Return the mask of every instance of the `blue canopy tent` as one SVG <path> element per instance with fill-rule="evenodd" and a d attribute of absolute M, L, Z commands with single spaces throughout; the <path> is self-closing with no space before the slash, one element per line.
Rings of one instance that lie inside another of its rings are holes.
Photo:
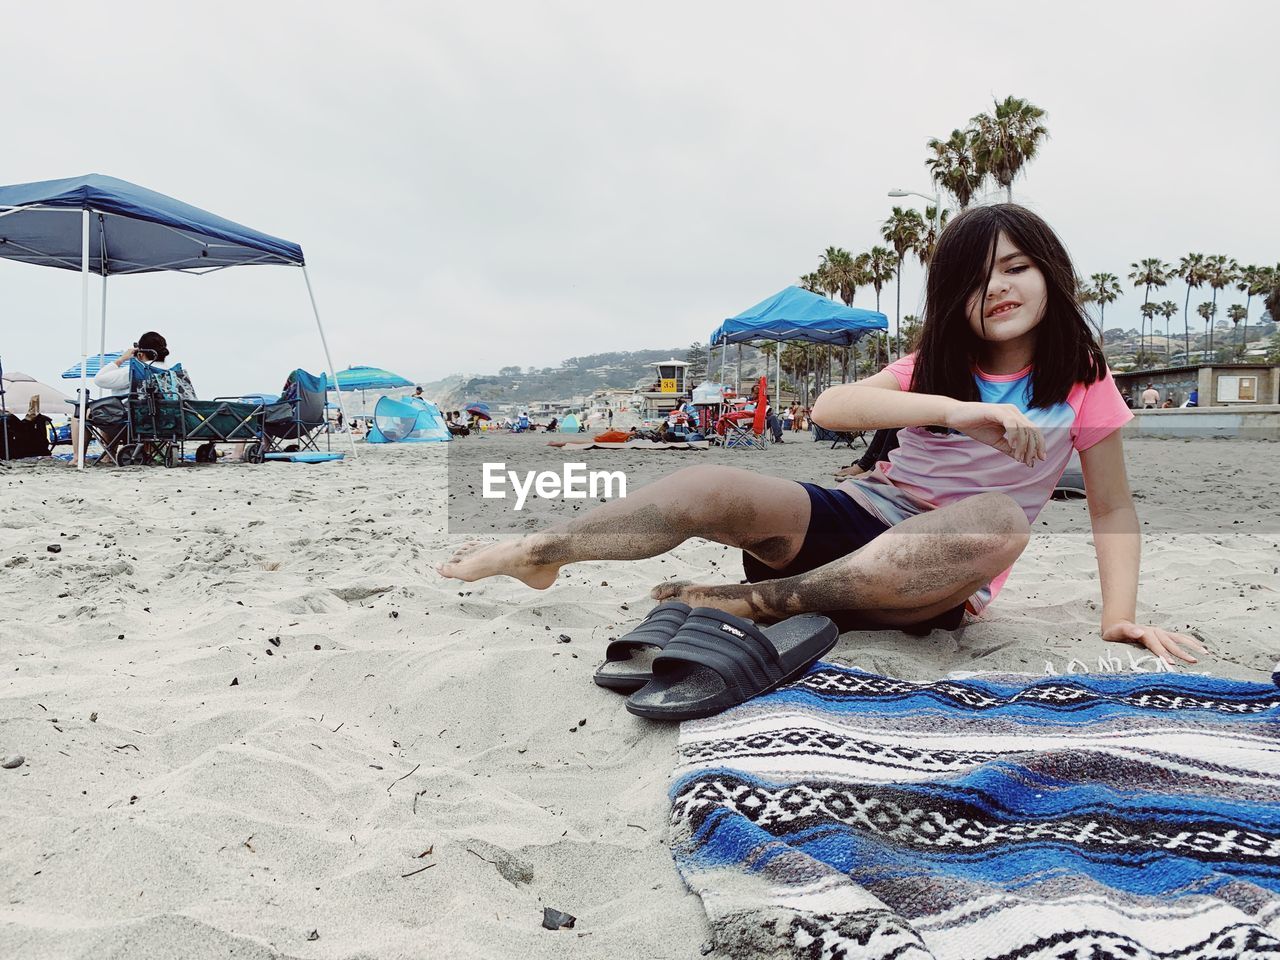
<path fill-rule="evenodd" d="M 300 245 L 270 236 L 151 190 L 111 177 L 92 174 L 73 178 L 0 186 L 0 258 L 80 272 L 82 277 L 81 419 L 85 413 L 89 359 L 89 275 L 96 274 L 102 278 L 102 314 L 99 358 L 105 357 L 106 305 L 106 278 L 111 275 L 168 271 L 201 274 L 239 265 L 270 264 L 301 267 L 330 373 L 334 368 Z M 84 467 L 83 443 L 77 454 L 79 466 Z"/>
<path fill-rule="evenodd" d="M 790 286 L 724 322 L 709 337 L 709 350 L 718 344 L 722 347 L 721 378 L 728 344 L 762 340 L 782 342 L 795 340 L 839 346 L 850 346 L 869 333 L 888 329 L 888 317 L 880 312 L 845 306 L 830 299 L 794 286 Z M 775 397 L 780 380 L 780 353 L 776 358 Z"/>

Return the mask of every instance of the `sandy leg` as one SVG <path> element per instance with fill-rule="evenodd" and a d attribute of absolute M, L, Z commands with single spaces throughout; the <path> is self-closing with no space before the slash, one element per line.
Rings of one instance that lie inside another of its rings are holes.
<path fill-rule="evenodd" d="M 503 575 L 515 578 L 536 589 L 547 589 L 556 581 L 561 564 L 551 562 L 540 562 L 534 558 L 538 553 L 536 541 L 538 535 L 530 535 L 517 540 L 486 543 L 473 541 L 462 546 L 446 561 L 437 567 L 437 571 L 443 576 L 470 582 L 496 575 Z"/>
<path fill-rule="evenodd" d="M 758 622 L 769 622 L 779 618 L 766 609 L 764 599 L 754 584 L 709 585 L 678 580 L 665 582 L 653 588 L 650 595 L 656 601 L 679 600 L 693 607 L 709 607 Z"/>
<path fill-rule="evenodd" d="M 863 611 L 869 621 L 891 627 L 915 624 L 951 609 L 1014 562 L 1025 547 L 1029 536 L 1027 521 L 1016 503 L 1001 494 L 985 494 L 905 520 L 856 552 L 796 576 L 745 584 L 714 585 L 676 581 L 660 584 L 650 593 L 656 600 L 680 600 L 695 607 L 706 606 L 761 622 L 773 622 L 807 612 Z"/>
<path fill-rule="evenodd" d="M 593 509 L 584 516 L 516 540 L 466 544 L 436 570 L 443 576 L 469 581 L 497 575 L 511 576 L 541 590 L 553 585 L 561 566 L 581 561 L 642 559 L 665 553 L 692 537 L 702 537 L 750 551 L 765 561 L 787 562 L 799 547 L 808 520 L 809 502 L 804 489 L 794 482 L 728 467 L 710 465 L 687 468 L 637 490 L 635 494 Z"/>

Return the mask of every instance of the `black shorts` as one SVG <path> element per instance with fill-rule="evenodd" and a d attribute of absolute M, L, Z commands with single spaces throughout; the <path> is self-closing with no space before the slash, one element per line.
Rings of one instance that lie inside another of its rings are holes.
<path fill-rule="evenodd" d="M 743 566 L 746 579 L 752 583 L 793 576 L 810 571 L 856 551 L 891 527 L 868 511 L 852 497 L 840 491 L 808 483 L 801 483 L 810 497 L 811 516 L 802 546 L 796 556 L 785 568 L 775 569 L 743 551 Z M 923 634 L 933 629 L 956 630 L 963 622 L 966 608 L 964 602 L 925 621 L 901 629 L 914 634 Z M 870 611 L 824 611 L 843 631 L 881 628 L 868 618 Z"/>

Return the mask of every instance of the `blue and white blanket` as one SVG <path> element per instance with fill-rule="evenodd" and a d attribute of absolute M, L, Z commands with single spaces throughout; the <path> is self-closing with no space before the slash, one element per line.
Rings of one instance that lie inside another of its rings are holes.
<path fill-rule="evenodd" d="M 821 663 L 802 680 L 719 716 L 682 725 L 672 798 L 675 856 L 684 879 L 703 899 L 721 956 L 763 957 L 992 960 L 1280 957 L 1280 690 L 1277 686 L 1171 673 L 1037 677 L 1000 675 L 917 684 Z"/>

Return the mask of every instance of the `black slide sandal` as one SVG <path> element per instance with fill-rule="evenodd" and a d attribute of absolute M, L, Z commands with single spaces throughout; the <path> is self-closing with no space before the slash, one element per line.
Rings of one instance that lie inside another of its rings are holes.
<path fill-rule="evenodd" d="M 695 608 L 679 630 L 653 661 L 654 679 L 628 699 L 626 706 L 632 714 L 651 719 L 685 720 L 708 717 L 767 692 L 803 674 L 811 664 L 831 650 L 839 639 L 839 630 L 828 617 L 815 614 L 799 615 L 769 627 L 759 628 L 753 622 L 710 608 Z"/>
<path fill-rule="evenodd" d="M 675 635 L 690 613 L 690 606 L 680 601 L 668 601 L 655 606 L 638 626 L 623 636 L 610 642 L 606 649 L 606 659 L 595 672 L 593 679 L 598 686 L 629 693 L 639 689 L 652 680 L 652 662 L 655 657 Z"/>

